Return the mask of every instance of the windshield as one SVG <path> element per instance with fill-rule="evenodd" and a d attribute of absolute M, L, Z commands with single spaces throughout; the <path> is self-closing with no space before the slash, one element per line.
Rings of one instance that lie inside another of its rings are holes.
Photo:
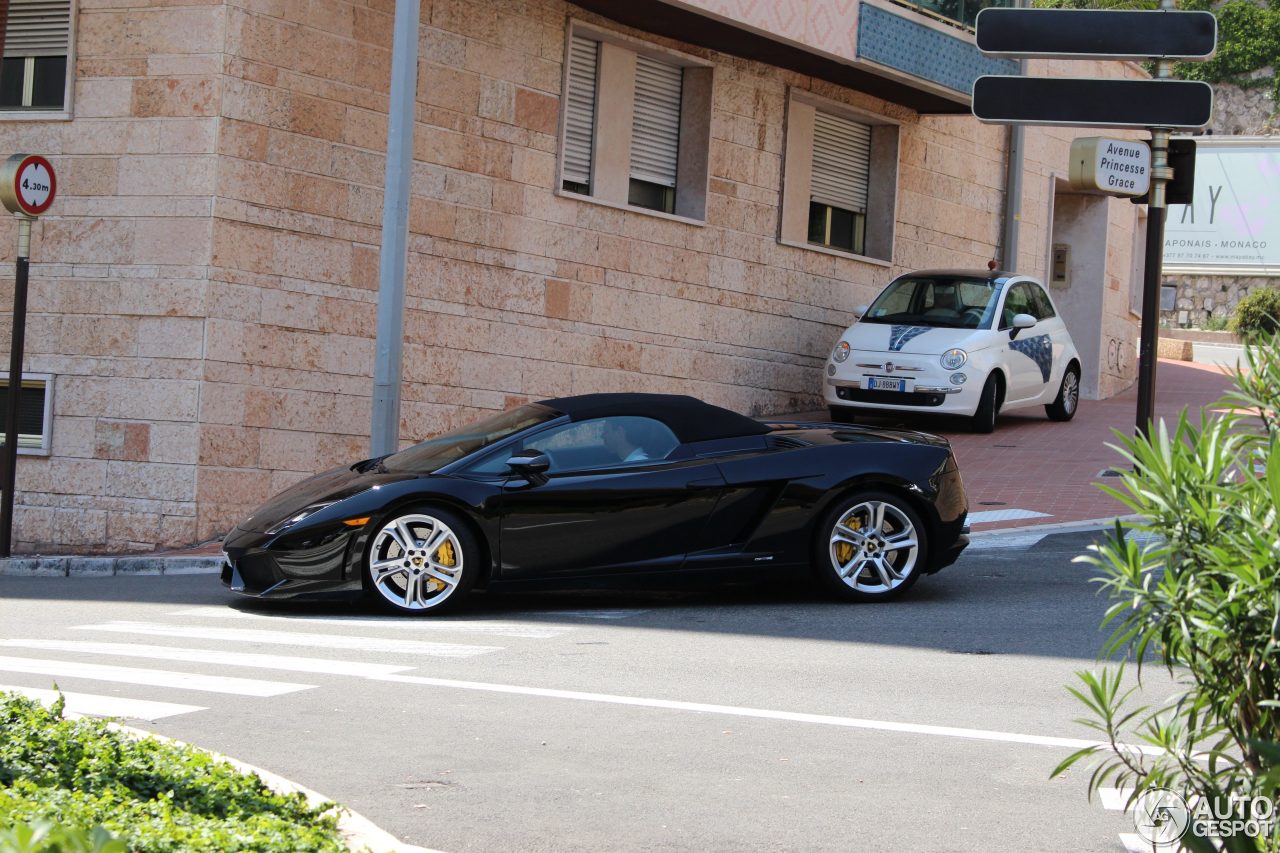
<path fill-rule="evenodd" d="M 951 276 L 911 277 L 897 279 L 886 288 L 861 318 L 859 322 L 971 329 L 990 328 L 1003 279 L 993 281 L 985 278 L 966 278 Z"/>
<path fill-rule="evenodd" d="M 537 404 L 530 404 L 496 415 L 428 440 L 387 457 L 381 462 L 381 469 L 388 471 L 418 473 L 429 473 L 474 452 L 530 427 L 553 420 L 561 416 L 558 412 Z"/>

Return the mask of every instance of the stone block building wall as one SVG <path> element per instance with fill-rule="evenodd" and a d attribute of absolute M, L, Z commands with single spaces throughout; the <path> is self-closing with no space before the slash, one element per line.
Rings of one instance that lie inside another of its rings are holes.
<path fill-rule="evenodd" d="M 1221 327 L 1230 320 L 1239 301 L 1258 288 L 1280 287 L 1280 283 L 1275 276 L 1235 276 L 1180 274 L 1166 277 L 1163 286 L 1176 288 L 1175 308 L 1161 312 L 1161 324 L 1171 328 L 1207 328 L 1213 326 Z"/>
<path fill-rule="evenodd" d="M 902 270 L 935 266 L 981 268 L 999 251 L 1006 131 L 963 116 L 930 117 L 803 75 L 622 28 L 560 0 L 423 0 L 406 302 L 402 441 L 408 443 L 528 399 L 609 390 L 679 391 L 750 413 L 797 411 L 818 406 L 822 363 L 853 310 Z M 73 121 L 0 123 L 6 147 L 50 153 L 63 181 L 55 209 L 36 226 L 27 370 L 55 373 L 53 454 L 21 459 L 16 534 L 19 547 L 70 550 L 178 545 L 220 534 L 270 494 L 304 476 L 367 453 L 392 17 L 392 0 L 236 0 L 210 5 L 118 7 L 119 0 L 80 0 Z M 568 197 L 556 192 L 562 61 L 570 16 L 714 62 L 707 217 L 699 225 Z M 804 89 L 902 123 L 893 264 L 854 259 L 777 242 L 788 87 Z M 1019 266 L 1043 273 L 1051 224 L 1053 175 L 1065 172 L 1070 131 L 1030 129 Z M 1119 246 L 1107 269 L 1128 271 L 1132 204 L 1110 205 Z M 1109 301 L 1126 301 L 1119 272 L 1100 285 Z M 0 248 L 12 253 L 12 226 L 3 224 Z"/>

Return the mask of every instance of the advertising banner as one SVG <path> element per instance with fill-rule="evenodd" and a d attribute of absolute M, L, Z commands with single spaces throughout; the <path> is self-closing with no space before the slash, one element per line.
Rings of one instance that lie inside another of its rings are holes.
<path fill-rule="evenodd" d="M 1197 146 L 1193 205 L 1170 205 L 1166 226 L 1164 257 L 1164 271 L 1232 275 L 1280 275 L 1280 167 L 1280 139 L 1196 137 Z"/>

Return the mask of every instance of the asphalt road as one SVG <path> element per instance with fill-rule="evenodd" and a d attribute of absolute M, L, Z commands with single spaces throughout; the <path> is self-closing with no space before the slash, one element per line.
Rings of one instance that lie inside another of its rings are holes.
<path fill-rule="evenodd" d="M 213 576 L 0 579 L 0 684 L 160 702 L 154 722 L 134 723 L 267 768 L 340 800 L 406 841 L 447 851 L 602 850 L 1123 850 L 1118 833 L 1133 832 L 1129 817 L 1086 800 L 1084 771 L 1050 781 L 1049 772 L 1071 750 L 1055 739 L 1086 739 L 1080 708 L 1064 689 L 1078 669 L 1093 667 L 1103 638 L 1096 628 L 1106 603 L 1088 581 L 1091 569 L 1071 563 L 1089 537 L 1059 535 L 1021 546 L 970 551 L 955 566 L 922 581 L 899 603 L 846 605 L 782 580 L 727 589 L 477 597 L 464 613 L 441 619 L 386 618 L 370 608 L 273 607 L 232 597 Z M 1149 690 L 1167 692 L 1153 670 Z"/>

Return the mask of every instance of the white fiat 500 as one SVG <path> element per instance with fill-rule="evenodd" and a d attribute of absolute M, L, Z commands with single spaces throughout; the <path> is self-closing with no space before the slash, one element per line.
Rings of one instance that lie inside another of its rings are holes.
<path fill-rule="evenodd" d="M 850 422 L 857 411 L 909 411 L 970 417 L 975 432 L 991 432 L 1000 411 L 1042 405 L 1051 419 L 1065 422 L 1074 416 L 1079 401 L 1080 359 L 1065 326 L 1044 288 L 1034 278 L 1005 272 L 934 270 L 908 273 L 892 281 L 870 306 L 858 309 L 860 319 L 843 333 L 826 366 L 825 398 L 834 421 Z"/>

